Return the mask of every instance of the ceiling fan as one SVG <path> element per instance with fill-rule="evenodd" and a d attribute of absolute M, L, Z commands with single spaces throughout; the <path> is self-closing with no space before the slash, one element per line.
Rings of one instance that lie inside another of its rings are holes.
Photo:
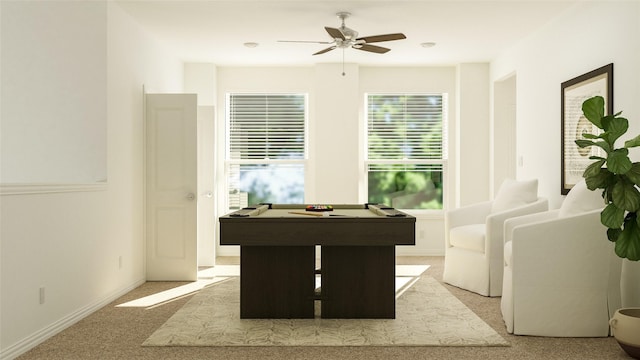
<path fill-rule="evenodd" d="M 358 32 L 345 26 L 345 19 L 352 15 L 348 12 L 339 12 L 335 15 L 341 20 L 341 24 L 340 28 L 324 27 L 333 40 L 331 41 L 298 41 L 282 40 L 279 42 L 298 42 L 307 43 L 330 44 L 332 45 L 313 54 L 318 55 L 328 52 L 337 48 L 345 49 L 350 47 L 359 50 L 382 54 L 387 52 L 391 49 L 375 45 L 369 43 L 406 39 L 405 35 L 401 33 L 397 33 L 371 36 L 362 37 L 358 37 Z"/>

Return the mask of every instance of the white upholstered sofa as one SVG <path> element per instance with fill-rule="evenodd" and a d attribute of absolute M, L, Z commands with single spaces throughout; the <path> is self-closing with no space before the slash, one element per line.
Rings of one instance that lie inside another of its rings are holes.
<path fill-rule="evenodd" d="M 537 192 L 538 184 L 537 179 L 525 181 L 519 181 L 508 179 L 501 186 L 493 201 L 487 201 L 448 211 L 445 215 L 445 253 L 443 277 L 443 282 L 486 296 L 500 296 L 502 292 L 504 233 L 504 221 L 510 218 L 549 210 L 547 199 L 538 197 Z"/>

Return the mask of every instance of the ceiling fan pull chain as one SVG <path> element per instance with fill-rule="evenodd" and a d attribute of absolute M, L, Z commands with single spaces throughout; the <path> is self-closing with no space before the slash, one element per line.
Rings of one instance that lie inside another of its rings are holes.
<path fill-rule="evenodd" d="M 343 47 L 342 52 L 343 50 L 342 59 L 342 76 L 345 76 L 345 65 L 344 60 L 345 52 Z"/>

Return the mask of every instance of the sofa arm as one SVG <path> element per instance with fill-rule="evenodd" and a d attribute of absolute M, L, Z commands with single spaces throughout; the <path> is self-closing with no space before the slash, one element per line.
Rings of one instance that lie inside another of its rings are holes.
<path fill-rule="evenodd" d="M 553 210 L 540 212 L 516 217 L 507 219 L 504 224 L 504 241 L 505 243 L 512 240 L 512 234 L 513 230 L 516 226 L 533 224 L 550 220 L 558 218 L 559 209 Z"/>
<path fill-rule="evenodd" d="M 502 228 L 503 225 L 506 220 L 511 218 L 523 216 L 536 213 L 544 212 L 548 212 L 548 200 L 545 198 L 539 197 L 536 201 L 522 206 L 518 207 L 495 213 L 490 214 L 487 219 L 487 223 L 493 223 L 499 225 L 502 231 Z"/>
<path fill-rule="evenodd" d="M 485 243 L 485 251 L 496 254 L 500 253 L 504 244 L 504 230 L 505 222 L 509 219 L 532 214 L 544 212 L 548 212 L 548 199 L 540 197 L 535 202 L 511 209 L 489 215 L 486 220 L 487 229 L 486 230 L 487 238 L 492 240 Z"/>
<path fill-rule="evenodd" d="M 465 206 L 456 209 L 450 210 L 445 213 L 445 226 L 448 234 L 448 229 L 471 224 L 480 224 L 485 223 L 487 217 L 491 211 L 493 201 L 487 201 Z"/>

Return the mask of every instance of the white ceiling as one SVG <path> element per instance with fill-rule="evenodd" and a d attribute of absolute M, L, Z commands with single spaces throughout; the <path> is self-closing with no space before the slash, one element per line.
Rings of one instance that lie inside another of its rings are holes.
<path fill-rule="evenodd" d="M 443 0 L 383 1 L 374 0 L 328 1 L 290 0 L 286 1 L 254 0 L 221 1 L 217 0 L 176 1 L 156 0 L 115 0 L 118 4 L 152 35 L 172 49 L 185 62 L 210 62 L 221 66 L 238 65 L 308 65 L 318 63 L 338 63 L 343 61 L 341 48 L 321 55 L 311 55 L 329 45 L 308 43 L 282 43 L 277 40 L 297 40 L 332 41 L 323 26 L 339 27 L 340 22 L 335 13 L 346 10 L 352 14 L 346 22 L 347 27 L 359 31 L 359 37 L 400 32 L 406 35 L 407 39 L 375 44 L 391 48 L 387 54 L 379 54 L 350 49 L 344 51 L 344 61 L 366 65 L 447 65 L 465 62 L 488 62 L 521 39 L 531 34 L 579 1 L 531 1 L 511 0 L 491 1 L 473 0 L 467 1 Z M 436 47 L 426 48 L 421 46 L 422 42 L 436 42 Z M 244 42 L 255 42 L 260 44 L 252 49 L 244 46 Z"/>

